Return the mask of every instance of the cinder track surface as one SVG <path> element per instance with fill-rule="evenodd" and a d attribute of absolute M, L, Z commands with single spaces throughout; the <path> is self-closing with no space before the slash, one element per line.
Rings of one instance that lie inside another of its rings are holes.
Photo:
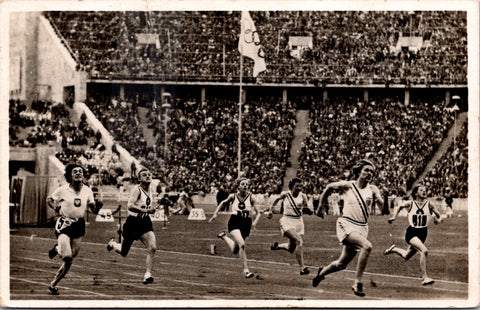
<path fill-rule="evenodd" d="M 335 237 L 335 217 L 329 216 L 323 219 L 306 215 L 305 260 L 311 271 L 310 275 L 300 276 L 295 256 L 283 251 L 271 251 L 270 246 L 274 241 L 285 242 L 278 229 L 279 214 L 270 220 L 262 218 L 257 228 L 247 240 L 247 252 L 250 270 L 259 276 L 249 279 L 244 279 L 241 263 L 237 256 L 230 253 L 224 243 L 215 236 L 224 228 L 227 216 L 219 216 L 215 222 L 208 224 L 204 221 L 190 221 L 184 216 L 172 216 L 165 230 L 163 222 L 154 222 L 158 249 L 155 256 L 153 275 L 156 281 L 150 285 L 142 285 L 146 253 L 141 242 L 136 242 L 126 258 L 106 250 L 106 243 L 112 236 L 116 236 L 117 222 L 112 223 L 96 222 L 91 218 L 79 252 L 69 273 L 59 284 L 59 296 L 48 295 L 48 287 L 61 263 L 58 258 L 49 259 L 47 253 L 55 242 L 52 228 L 39 228 L 23 227 L 10 231 L 10 305 L 34 305 L 39 307 L 56 305 L 77 306 L 134 306 L 138 307 L 189 306 L 231 306 L 235 307 L 252 306 L 315 306 L 410 305 L 418 300 L 419 306 L 460 304 L 469 299 L 468 286 L 468 236 L 466 213 L 461 218 L 457 217 L 445 220 L 443 224 L 430 226 L 427 242 L 430 251 L 428 265 L 429 275 L 436 280 L 434 285 L 425 287 L 421 285 L 418 254 L 407 263 L 396 255 L 384 256 L 382 251 L 393 243 L 401 247 L 407 247 L 403 239 L 406 219 L 399 219 L 392 225 L 387 224 L 387 216 L 371 216 L 369 238 L 374 245 L 363 280 L 366 296 L 362 298 L 354 295 L 351 290 L 357 258 L 343 271 L 329 275 L 316 289 L 311 285 L 318 266 L 323 266 L 337 258 L 341 248 Z M 217 255 L 210 254 L 210 244 L 217 245 Z"/>

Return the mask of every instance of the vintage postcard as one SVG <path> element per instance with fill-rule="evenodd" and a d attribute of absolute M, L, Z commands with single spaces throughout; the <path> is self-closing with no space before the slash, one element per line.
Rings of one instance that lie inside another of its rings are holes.
<path fill-rule="evenodd" d="M 0 1 L 1 147 L 1 248 L 0 287 L 1 307 L 148 308 L 468 308 L 479 307 L 479 5 L 478 1 L 153 1 L 16 1 Z"/>

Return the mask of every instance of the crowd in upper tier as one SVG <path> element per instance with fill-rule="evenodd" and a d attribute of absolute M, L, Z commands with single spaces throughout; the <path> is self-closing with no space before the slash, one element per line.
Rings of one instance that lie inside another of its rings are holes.
<path fill-rule="evenodd" d="M 267 69 L 260 78 L 263 83 L 338 84 L 467 84 L 467 45 L 466 12 L 456 11 L 424 11 L 420 12 L 394 11 L 256 11 L 251 13 L 264 50 Z M 239 63 L 238 40 L 240 28 L 240 12 L 213 11 L 113 12 L 68 12 L 56 11 L 45 13 L 59 34 L 70 47 L 80 69 L 86 70 L 92 78 L 107 79 L 130 79 L 171 81 L 239 81 Z M 312 46 L 303 49 L 297 56 L 292 55 L 289 40 L 291 36 L 304 36 L 312 38 Z M 419 49 L 398 48 L 399 37 L 412 36 L 421 38 L 422 43 Z M 246 57 L 244 68 L 246 81 L 252 81 L 252 62 Z"/>
<path fill-rule="evenodd" d="M 341 177 L 347 178 L 351 164 L 361 157 L 372 156 L 378 165 L 378 183 L 401 196 L 417 180 L 454 121 L 444 101 L 444 95 L 412 96 L 407 106 L 404 99 L 386 94 L 372 95 L 366 101 L 359 95 L 331 94 L 324 103 L 322 96 L 292 95 L 285 102 L 280 94 L 260 88 L 248 92 L 242 112 L 242 173 L 254 180 L 255 192 L 276 193 L 281 190 L 289 159 L 297 108 L 308 107 L 310 120 L 307 136 L 300 149 L 298 176 L 304 179 L 307 193 L 319 192 L 328 181 Z M 356 12 L 350 11 L 251 11 L 266 57 L 267 71 L 262 73 L 256 82 L 271 83 L 331 84 L 465 84 L 467 77 L 467 46 L 466 13 L 458 11 L 387 12 L 377 11 Z M 77 62 L 79 70 L 85 70 L 91 79 L 114 79 L 171 81 L 238 82 L 240 56 L 237 48 L 240 28 L 240 12 L 213 11 L 115 12 L 77 12 L 53 11 L 44 13 Z M 238 92 L 209 94 L 203 101 L 187 92 L 177 94 L 168 112 L 154 103 L 151 95 L 139 94 L 121 99 L 102 93 L 89 92 L 86 104 L 121 145 L 148 167 L 172 190 L 187 190 L 191 192 L 206 192 L 230 182 L 237 176 L 238 120 Z M 126 167 L 119 168 L 117 156 L 104 155 L 99 133 L 91 130 L 83 117 L 78 125 L 73 123 L 64 104 L 36 101 L 27 105 L 17 100 L 10 100 L 10 146 L 32 146 L 58 143 L 63 148 L 57 157 L 64 161 L 81 158 L 94 174 L 108 172 L 101 182 L 116 183 Z M 447 183 L 459 198 L 467 195 L 467 133 L 461 131 L 452 156 L 446 155 L 425 179 L 435 194 L 441 194 L 443 185 Z M 293 56 L 288 43 L 290 36 L 304 36 L 312 38 L 312 46 Z M 396 49 L 398 39 L 407 35 L 421 37 L 423 43 L 419 50 Z M 252 62 L 245 58 L 244 75 L 246 82 L 252 82 Z M 149 110 L 144 120 L 139 112 L 140 106 Z M 144 135 L 152 130 L 153 141 Z"/>

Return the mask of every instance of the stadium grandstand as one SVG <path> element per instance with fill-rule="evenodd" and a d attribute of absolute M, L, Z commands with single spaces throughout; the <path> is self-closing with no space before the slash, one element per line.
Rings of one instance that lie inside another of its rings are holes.
<path fill-rule="evenodd" d="M 285 188 L 290 177 L 303 178 L 307 195 L 319 194 L 327 183 L 340 178 L 349 178 L 349 170 L 358 159 L 369 157 L 378 165 L 377 183 L 397 197 L 405 196 L 419 182 L 427 183 L 431 195 L 441 199 L 448 186 L 458 202 L 467 199 L 468 160 L 467 13 L 463 11 L 251 11 L 265 56 L 266 70 L 253 78 L 253 61 L 246 57 L 241 71 L 238 47 L 241 13 L 237 11 L 81 11 L 12 12 L 10 35 L 10 181 L 13 190 L 20 173 L 48 177 L 46 188 L 54 187 L 65 163 L 78 161 L 88 170 L 89 183 L 108 192 L 135 181 L 135 170 L 142 166 L 149 167 L 165 192 L 187 192 L 197 196 L 215 195 L 217 189 L 231 183 L 240 174 L 252 179 L 255 194 L 275 195 Z M 241 171 L 238 171 L 239 85 L 242 75 Z"/>

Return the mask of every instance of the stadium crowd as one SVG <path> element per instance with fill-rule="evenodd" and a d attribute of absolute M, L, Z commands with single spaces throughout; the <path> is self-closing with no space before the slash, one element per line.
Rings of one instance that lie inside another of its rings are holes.
<path fill-rule="evenodd" d="M 322 104 L 322 98 L 303 95 L 291 96 L 285 104 L 280 96 L 252 91 L 248 93 L 242 113 L 242 172 L 255 183 L 255 192 L 279 193 L 286 169 L 295 122 L 295 109 L 301 105 L 310 109 L 309 133 L 301 148 L 299 177 L 303 178 L 307 194 L 318 193 L 327 183 L 341 175 L 345 177 L 351 163 L 365 156 L 374 156 L 379 166 L 378 182 L 402 196 L 418 177 L 453 123 L 453 116 L 447 112 L 444 100 L 434 96 L 412 97 L 408 105 L 403 104 L 403 99 L 386 95 L 371 96 L 366 103 L 359 96 L 333 95 Z M 318 11 L 262 11 L 251 13 L 266 53 L 267 71 L 261 75 L 262 82 L 316 84 L 453 84 L 466 83 L 467 50 L 466 45 L 466 12 L 425 11 L 412 14 L 405 11 L 380 12 Z M 93 79 L 129 79 L 173 81 L 233 81 L 239 77 L 239 55 L 237 47 L 240 21 L 240 12 L 207 11 L 137 12 L 56 12 L 44 12 L 80 66 Z M 177 95 L 168 116 L 153 102 L 153 98 L 140 92 L 122 99 L 103 93 L 88 92 L 86 104 L 115 139 L 154 173 L 170 190 L 206 193 L 230 183 L 237 174 L 238 97 L 234 95 L 217 94 L 202 101 L 182 93 Z M 114 184 L 123 173 L 114 148 L 105 153 L 99 141 L 101 136 L 90 129 L 83 116 L 78 126 L 71 123 L 66 105 L 37 101 L 28 106 L 18 101 L 10 100 L 10 145 L 33 146 L 57 141 L 64 150 L 57 156 L 63 161 L 78 159 L 87 166 L 91 175 L 100 174 L 99 179 Z M 437 180 L 455 171 L 465 179 L 454 189 L 458 196 L 466 196 L 466 139 L 459 139 L 453 168 L 445 158 L 428 177 L 429 188 L 441 194 Z M 310 36 L 314 45 L 295 58 L 287 44 L 290 36 Z M 411 35 L 423 37 L 423 46 L 417 51 L 395 48 L 400 36 Z M 139 106 L 149 108 L 148 123 L 140 122 Z M 144 135 L 145 128 L 151 129 L 156 140 L 149 144 Z M 247 81 L 251 81 L 251 67 L 247 61 L 244 68 Z M 25 138 L 19 136 L 22 127 L 33 128 Z M 167 116 L 168 138 L 162 127 Z"/>
<path fill-rule="evenodd" d="M 264 92 L 260 94 L 251 91 L 247 97 L 242 113 L 242 172 L 256 183 L 254 191 L 268 194 L 277 193 L 281 190 L 295 125 L 295 111 L 298 106 L 310 107 L 310 121 L 307 137 L 301 146 L 299 177 L 305 180 L 305 192 L 309 194 L 317 193 L 330 181 L 339 177 L 349 178 L 350 164 L 360 158 L 372 156 L 378 165 L 378 183 L 399 196 L 404 195 L 421 173 L 447 134 L 448 129 L 452 126 L 454 118 L 441 97 L 434 95 L 412 95 L 409 105 L 405 105 L 402 98 L 381 94 L 373 95 L 366 103 L 359 96 L 334 94 L 323 104 L 321 96 L 300 95 L 292 97 L 284 104 L 280 97 Z M 169 190 L 209 193 L 225 184 L 230 184 L 237 174 L 238 106 L 237 97 L 217 93 L 213 98 L 208 98 L 203 102 L 193 97 L 178 97 L 166 116 L 165 111 L 155 105 L 145 103 L 149 110 L 148 122 L 140 125 L 136 104 L 117 104 L 114 109 L 108 102 L 96 105 L 97 116 L 108 126 L 108 120 L 117 118 L 129 110 L 131 122 L 121 121 L 110 127 L 125 148 L 134 152 L 139 158 Z M 467 153 L 463 148 L 459 137 L 456 171 L 466 180 Z M 119 131 L 120 126 L 131 127 L 149 127 L 154 133 L 154 148 L 148 146 L 144 140 L 142 130 Z M 167 116 L 168 147 L 165 151 L 164 120 Z M 464 197 L 466 193 L 466 181 L 465 186 L 455 190 L 457 195 Z M 429 187 L 437 194 L 441 192 L 430 183 L 441 182 L 430 180 Z M 443 173 L 429 178 L 443 177 Z"/>
<path fill-rule="evenodd" d="M 461 130 L 456 137 L 456 143 L 451 145 L 443 156 L 437 161 L 435 166 L 421 182 L 425 184 L 429 187 L 430 195 L 439 197 L 444 196 L 447 188 L 448 188 L 452 197 L 459 198 L 457 197 L 463 198 L 467 197 L 468 191 L 468 122 L 465 122 Z"/>
<path fill-rule="evenodd" d="M 467 58 L 466 12 L 449 11 L 425 11 L 412 13 L 407 11 L 371 11 L 365 12 L 343 11 L 260 11 L 251 13 L 266 54 L 267 70 L 261 77 L 263 82 L 315 84 L 337 83 L 370 84 L 466 84 Z M 239 80 L 239 58 L 237 46 L 240 24 L 240 12 L 208 11 L 124 12 L 58 12 L 45 12 L 60 35 L 71 48 L 81 67 L 89 73 L 92 78 L 107 79 L 127 79 L 183 81 L 226 81 Z M 288 42 L 290 36 L 306 36 L 312 38 L 313 45 L 307 48 L 297 57 L 293 57 Z M 423 43 L 420 49 L 400 49 L 396 46 L 399 36 L 421 36 Z M 246 80 L 251 80 L 251 65 L 244 66 Z"/>
<path fill-rule="evenodd" d="M 223 182 L 230 182 L 237 176 L 238 98 L 226 96 L 218 96 L 203 102 L 191 97 L 177 98 L 169 114 L 168 129 L 168 148 L 165 153 L 165 131 L 158 129 L 164 126 L 161 108 L 153 109 L 154 104 L 149 105 L 148 123 L 140 125 L 137 104 L 117 104 L 114 97 L 110 102 L 89 98 L 89 105 L 105 126 L 124 147 L 140 159 L 143 164 L 151 169 L 155 176 L 167 183 L 169 190 L 178 191 L 184 190 L 209 193 L 212 187 L 219 188 Z M 281 97 L 270 96 L 254 97 L 248 99 L 242 110 L 242 171 L 246 176 L 255 180 L 257 192 L 276 192 L 281 189 L 282 181 L 289 155 L 289 150 L 295 123 L 295 108 L 289 103 L 283 104 Z M 153 131 L 156 140 L 153 147 L 148 147 L 141 129 L 144 125 Z"/>
<path fill-rule="evenodd" d="M 27 104 L 19 100 L 9 100 L 9 116 L 11 125 L 9 129 L 9 146 L 28 147 L 33 148 L 41 145 L 58 146 L 61 150 L 54 155 L 65 164 L 76 162 L 84 164 L 86 176 L 96 185 L 115 185 L 120 181 L 124 171 L 119 160 L 118 153 L 107 151 L 100 141 L 102 135 L 98 132 L 94 132 L 87 122 L 85 114 L 80 115 L 80 120 L 76 125 L 70 118 L 71 114 L 69 109 L 64 103 L 53 103 L 49 101 L 37 100 Z"/>
<path fill-rule="evenodd" d="M 70 114 L 65 104 L 39 100 L 34 100 L 29 105 L 19 100 L 10 100 L 9 105 L 9 116 L 11 125 L 9 129 L 9 140 L 11 146 L 34 147 L 38 145 L 53 145 L 55 142 L 65 147 L 69 145 L 83 145 L 87 143 L 87 138 L 93 135 L 93 131 L 89 127 L 83 120 L 77 127 L 69 118 Z"/>
<path fill-rule="evenodd" d="M 373 156 L 378 166 L 377 182 L 402 196 L 418 177 L 444 138 L 453 121 L 453 117 L 440 98 L 432 97 L 412 99 L 409 105 L 405 105 L 400 98 L 391 98 L 384 96 L 372 97 L 367 103 L 355 96 L 337 96 L 329 98 L 324 105 L 313 98 L 301 98 L 311 102 L 309 134 L 301 148 L 299 176 L 305 180 L 308 185 L 307 192 L 317 192 L 333 179 L 350 170 L 351 163 L 366 156 Z M 346 179 L 350 176 L 345 174 Z"/>

